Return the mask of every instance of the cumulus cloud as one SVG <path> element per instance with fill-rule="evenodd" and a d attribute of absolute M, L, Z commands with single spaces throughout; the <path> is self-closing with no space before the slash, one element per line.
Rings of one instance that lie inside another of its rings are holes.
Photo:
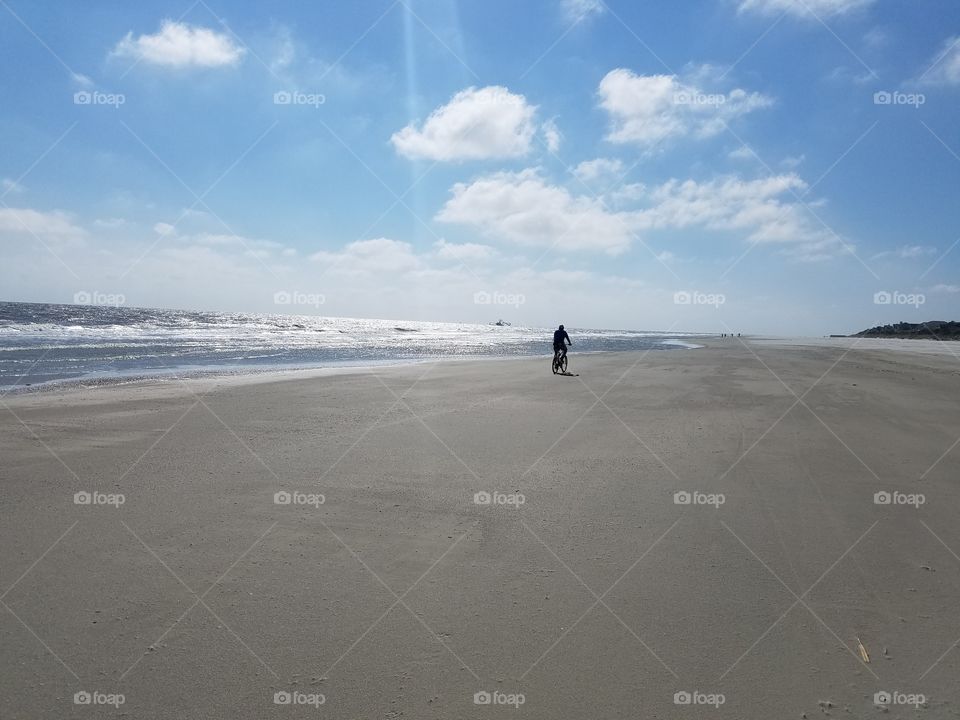
<path fill-rule="evenodd" d="M 409 272 L 422 269 L 424 261 L 415 254 L 413 246 L 409 243 L 386 238 L 377 238 L 352 242 L 339 251 L 322 251 L 312 254 L 309 259 L 313 262 L 336 266 L 338 273 L 349 275 L 377 274 L 390 275 L 400 272 Z"/>
<path fill-rule="evenodd" d="M 169 247 L 215 248 L 226 253 L 240 253 L 250 257 L 266 260 L 277 256 L 290 255 L 296 252 L 278 242 L 247 237 L 239 234 L 213 232 L 202 230 L 186 229 L 185 226 L 195 225 L 197 220 L 203 221 L 209 219 L 208 213 L 196 212 L 190 217 L 184 216 L 179 227 L 165 222 L 156 222 L 152 228 L 159 240 L 170 241 Z M 113 218 L 107 223 L 95 221 L 96 226 L 107 227 L 117 227 L 125 222 L 121 219 Z"/>
<path fill-rule="evenodd" d="M 793 173 L 754 180 L 745 180 L 733 176 L 719 178 L 706 182 L 672 180 L 650 191 L 651 207 L 636 212 L 630 221 L 637 230 L 700 227 L 710 230 L 742 233 L 748 242 L 781 245 L 787 254 L 802 260 L 824 260 L 850 252 L 852 247 L 813 218 L 801 203 L 788 198 L 806 190 L 807 184 Z"/>
<path fill-rule="evenodd" d="M 537 169 L 529 169 L 519 172 L 501 172 L 482 177 L 472 182 L 454 184 L 451 196 L 435 220 L 467 226 L 492 239 L 527 247 L 549 247 L 560 252 L 593 251 L 616 255 L 629 249 L 633 240 L 651 233 L 694 228 L 737 235 L 747 242 L 776 246 L 784 253 L 800 260 L 822 260 L 849 253 L 853 247 L 818 221 L 805 204 L 797 199 L 809 186 L 794 173 L 753 180 L 728 175 L 705 182 L 672 180 L 652 188 L 639 184 L 616 189 L 599 198 L 571 193 L 567 188 L 548 183 Z M 586 165 L 590 172 L 602 165 Z"/>
<path fill-rule="evenodd" d="M 542 130 L 545 140 L 547 148 L 552 154 L 558 151 L 562 141 L 562 134 L 552 118 L 543 123 Z"/>
<path fill-rule="evenodd" d="M 573 171 L 574 175 L 583 182 L 588 184 L 597 181 L 614 181 L 619 179 L 623 172 L 623 163 L 619 159 L 597 158 L 597 159 L 581 162 Z"/>
<path fill-rule="evenodd" d="M 702 139 L 721 133 L 725 125 L 736 118 L 773 104 L 772 98 L 757 92 L 751 93 L 739 88 L 726 93 L 707 93 L 692 81 L 686 81 L 675 75 L 638 75 L 626 68 L 618 68 L 608 73 L 599 85 L 600 106 L 610 115 L 611 127 L 606 139 L 616 143 L 631 143 L 646 147 L 653 146 L 667 139 L 688 136 Z"/>
<path fill-rule="evenodd" d="M 490 237 L 510 241 L 522 246 L 554 247 L 562 251 L 595 250 L 615 255 L 624 251 L 630 246 L 631 231 L 620 215 L 607 210 L 599 200 L 573 195 L 565 188 L 548 184 L 536 169 L 528 169 L 521 172 L 501 172 L 481 178 L 471 183 L 457 183 L 452 190 L 452 197 L 435 218 L 439 221 L 470 226 Z"/>
<path fill-rule="evenodd" d="M 437 257 L 444 260 L 453 260 L 463 262 L 474 262 L 488 260 L 497 254 L 496 249 L 488 245 L 473 243 L 450 243 L 443 239 L 439 239 L 434 245 Z"/>
<path fill-rule="evenodd" d="M 845 14 L 871 6 L 876 0 L 739 0 L 739 11 L 744 12 L 753 11 L 768 15 L 779 15 L 786 13 L 798 17 L 827 17 Z"/>
<path fill-rule="evenodd" d="M 921 81 L 927 84 L 950 85 L 960 85 L 960 36 L 947 38 L 940 50 L 930 62 L 929 70 L 921 77 Z"/>
<path fill-rule="evenodd" d="M 506 87 L 489 86 L 482 88 L 471 87 L 459 92 L 446 104 L 434 110 L 419 129 L 413 123 L 393 135 L 390 139 L 398 153 L 410 158 L 423 158 L 442 161 L 520 157 L 528 154 L 537 128 L 534 119 L 537 106 L 530 105 L 523 95 L 511 93 Z"/>
<path fill-rule="evenodd" d="M 639 201 L 646 199 L 649 194 L 649 190 L 646 184 L 640 183 L 630 183 L 617 186 L 615 184 L 605 196 L 605 199 L 616 205 L 634 205 Z"/>
<path fill-rule="evenodd" d="M 79 238 L 86 234 L 82 228 L 74 224 L 68 215 L 59 211 L 44 212 L 28 208 L 20 208 L 2 207 L 0 211 L 0 232 L 13 233 L 27 233 L 43 237 L 50 237 L 68 239 L 74 239 Z"/>
<path fill-rule="evenodd" d="M 229 35 L 206 28 L 168 20 L 164 20 L 158 33 L 141 35 L 135 38 L 131 31 L 117 44 L 111 54 L 118 57 L 128 57 L 156 65 L 176 68 L 193 67 L 217 67 L 235 65 L 241 60 L 246 51 L 236 43 Z"/>
<path fill-rule="evenodd" d="M 753 227 L 764 227 L 762 237 L 767 240 L 785 239 L 789 236 L 773 229 L 786 227 L 778 220 L 784 213 L 785 207 L 776 199 L 787 192 L 804 190 L 807 186 L 798 176 L 791 174 L 755 180 L 744 180 L 732 176 L 705 182 L 672 180 L 652 190 L 650 194 L 654 207 L 638 212 L 638 218 L 644 227 L 667 227 L 682 228 L 695 225 L 700 225 L 713 229 L 739 229 Z"/>
<path fill-rule="evenodd" d="M 200 233 L 188 239 L 200 245 L 226 247 L 241 248 L 252 251 L 282 250 L 284 245 L 274 241 L 256 239 L 234 234 L 210 233 Z"/>
<path fill-rule="evenodd" d="M 755 152 L 747 145 L 741 145 L 741 146 L 728 153 L 728 158 L 735 160 L 750 160 L 756 158 Z"/>

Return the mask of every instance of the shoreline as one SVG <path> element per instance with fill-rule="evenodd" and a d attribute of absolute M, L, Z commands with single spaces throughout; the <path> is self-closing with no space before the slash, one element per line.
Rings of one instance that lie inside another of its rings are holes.
<path fill-rule="evenodd" d="M 440 362 L 484 362 L 541 358 L 550 358 L 551 352 L 541 354 L 495 355 L 444 355 L 426 358 L 369 360 L 357 365 L 348 360 L 338 364 L 291 366 L 215 366 L 208 369 L 198 366 L 182 370 L 175 369 L 159 372 L 142 374 L 133 372 L 126 374 L 60 379 L 26 385 L 17 384 L 0 387 L 0 398 L 14 397 L 28 394 L 146 384 L 234 378 L 249 378 L 255 381 L 261 377 L 263 382 L 270 382 L 276 377 L 288 377 L 300 374 L 332 374 L 381 368 L 401 367 Z M 706 346 L 677 339 L 668 339 L 659 343 L 667 347 L 664 351 L 674 351 L 700 349 Z M 632 352 L 650 352 L 650 350 L 625 351 L 617 350 L 589 350 L 576 352 L 581 356 L 609 353 Z M 706 342 L 708 338 L 697 338 L 702 342 Z"/>
<path fill-rule="evenodd" d="M 25 385 L 18 384 L 0 387 L 0 399 L 122 387 L 167 387 L 185 383 L 222 382 L 229 384 L 249 384 L 363 373 L 375 369 L 385 369 L 436 363 L 485 362 L 550 358 L 550 352 L 540 354 L 520 355 L 497 355 L 441 356 L 426 358 L 381 360 L 354 364 L 350 361 L 333 365 L 283 366 L 265 367 L 239 366 L 228 368 L 204 369 L 200 367 L 183 370 L 172 369 L 163 373 L 113 375 L 100 378 L 72 378 Z M 942 341 L 920 339 L 835 337 L 792 337 L 757 335 L 725 338 L 705 335 L 697 337 L 698 343 L 669 339 L 660 343 L 671 348 L 669 352 L 697 350 L 738 341 L 762 347 L 801 348 L 839 348 L 862 352 L 887 352 L 949 357 L 960 361 L 960 344 L 957 351 Z M 608 354 L 650 353 L 650 349 L 630 351 L 614 350 L 575 351 L 570 357 L 584 357 Z"/>

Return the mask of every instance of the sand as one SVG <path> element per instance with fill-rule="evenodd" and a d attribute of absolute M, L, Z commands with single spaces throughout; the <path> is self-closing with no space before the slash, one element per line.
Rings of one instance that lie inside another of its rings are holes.
<path fill-rule="evenodd" d="M 960 363 L 952 356 L 832 346 L 790 346 L 730 338 L 697 350 L 571 356 L 572 378 L 550 375 L 549 358 L 454 362 L 244 380 L 192 380 L 7 396 L 0 407 L 0 704 L 5 718 L 75 717 L 596 718 L 756 718 L 875 717 L 875 693 L 893 693 L 889 717 L 957 717 L 960 706 L 960 530 L 956 521 L 960 500 Z M 100 492 L 92 504 L 74 504 L 77 492 Z M 896 493 L 891 504 L 876 504 L 875 493 Z M 293 493 L 291 504 L 276 504 L 277 492 Z M 91 705 L 73 703 L 77 693 L 91 693 Z M 490 493 L 491 504 L 475 503 L 476 493 Z"/>

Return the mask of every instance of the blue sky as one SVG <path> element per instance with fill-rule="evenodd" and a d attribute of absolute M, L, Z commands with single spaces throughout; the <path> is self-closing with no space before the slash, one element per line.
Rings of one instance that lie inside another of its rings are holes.
<path fill-rule="evenodd" d="M 885 322 L 960 318 L 960 125 L 960 6 L 946 0 L 695 0 L 646 4 L 614 0 L 359 0 L 355 2 L 92 2 L 81 5 L 1 0 L 0 43 L 3 47 L 0 163 L 0 298 L 42 302 L 120 295 L 129 305 L 480 322 L 502 318 L 529 325 L 794 334 L 848 332 Z"/>

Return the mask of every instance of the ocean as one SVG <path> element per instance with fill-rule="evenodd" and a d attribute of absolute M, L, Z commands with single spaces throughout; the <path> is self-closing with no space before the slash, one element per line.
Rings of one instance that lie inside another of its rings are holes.
<path fill-rule="evenodd" d="M 245 373 L 268 370 L 379 365 L 447 358 L 529 356 L 551 354 L 552 329 L 479 324 L 191 311 L 108 306 L 0 302 L 0 391 L 68 382 L 93 383 L 138 378 L 181 377 L 206 373 Z M 590 329 L 567 327 L 573 341 L 571 359 L 584 352 L 652 350 L 665 351 L 697 347 L 696 339 L 705 335 L 648 331 Z"/>

